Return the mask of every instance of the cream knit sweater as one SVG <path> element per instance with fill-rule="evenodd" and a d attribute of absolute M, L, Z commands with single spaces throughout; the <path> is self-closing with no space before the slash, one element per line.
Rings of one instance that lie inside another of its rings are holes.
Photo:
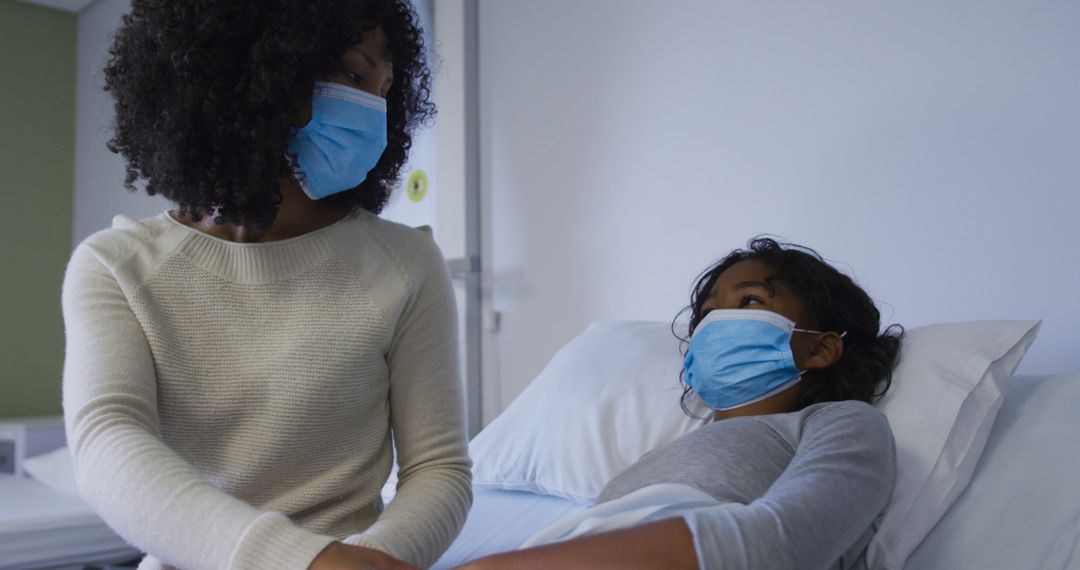
<path fill-rule="evenodd" d="M 80 492 L 121 536 L 150 555 L 139 568 L 302 570 L 334 539 L 375 548 L 417 565 L 431 565 L 459 533 L 471 502 L 470 473 L 458 362 L 455 300 L 444 260 L 429 235 L 362 212 L 320 230 L 285 241 L 243 244 L 217 239 L 176 222 L 166 214 L 138 222 L 117 216 L 112 228 L 93 234 L 75 249 L 62 288 L 67 342 L 63 386 L 67 431 Z M 400 469 L 397 495 L 384 511 L 379 494 L 394 461 L 394 447 Z"/>

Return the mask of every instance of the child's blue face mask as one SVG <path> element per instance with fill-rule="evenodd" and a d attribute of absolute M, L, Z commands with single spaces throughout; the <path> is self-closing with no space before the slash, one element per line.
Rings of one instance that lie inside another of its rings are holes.
<path fill-rule="evenodd" d="M 311 121 L 289 140 L 288 150 L 297 156 L 296 173 L 301 188 L 311 198 L 317 200 L 358 186 L 377 163 L 387 145 L 387 124 L 385 99 L 357 89 L 334 83 L 316 82 L 312 103 Z"/>
<path fill-rule="evenodd" d="M 758 402 L 785 390 L 800 381 L 803 373 L 796 366 L 791 347 L 792 332 L 822 334 L 818 331 L 795 328 L 794 322 L 779 314 L 770 311 L 747 309 L 723 309 L 710 311 L 695 328 L 684 362 L 684 380 L 704 403 L 714 409 L 723 411 Z"/>

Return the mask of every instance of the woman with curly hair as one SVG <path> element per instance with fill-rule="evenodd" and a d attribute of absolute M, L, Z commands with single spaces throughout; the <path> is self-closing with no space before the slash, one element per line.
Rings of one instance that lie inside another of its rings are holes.
<path fill-rule="evenodd" d="M 166 196 L 177 208 L 140 222 L 117 216 L 111 228 L 90 236 L 75 249 L 62 287 L 67 343 L 63 383 L 65 420 L 80 492 L 118 533 L 148 554 L 139 568 L 222 569 L 289 569 L 402 568 L 432 564 L 458 534 L 471 503 L 470 471 L 458 370 L 455 303 L 445 263 L 429 234 L 378 218 L 408 154 L 413 130 L 434 114 L 421 30 L 408 0 L 346 0 L 231 2 L 203 0 L 135 0 L 114 39 L 104 77 L 116 104 L 116 127 L 109 147 L 127 160 L 127 186 Z M 398 493 L 385 509 L 379 494 L 396 458 L 399 469 Z"/>
<path fill-rule="evenodd" d="M 552 525 L 525 543 L 525 549 L 480 559 L 463 567 L 472 570 L 499 568 L 663 568 L 667 570 L 703 568 L 805 569 L 865 567 L 864 551 L 890 499 L 895 477 L 895 456 L 892 432 L 884 415 L 871 405 L 888 390 L 904 330 L 896 324 L 881 332 L 879 310 L 860 287 L 810 249 L 765 238 L 752 240 L 748 249 L 735 250 L 704 272 L 693 289 L 683 374 L 685 411 L 690 395 L 710 410 L 714 421 L 645 455 L 605 485 L 595 506 Z"/>

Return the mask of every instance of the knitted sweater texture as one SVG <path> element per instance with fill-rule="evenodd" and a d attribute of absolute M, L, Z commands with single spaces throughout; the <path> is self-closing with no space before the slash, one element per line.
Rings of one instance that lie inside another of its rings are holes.
<path fill-rule="evenodd" d="M 245 244 L 218 239 L 178 223 L 166 213 L 140 222 L 117 216 L 112 228 L 92 235 L 76 248 L 66 272 L 62 298 L 67 342 L 63 387 L 65 420 L 80 492 L 120 535 L 149 554 L 139 568 L 303 570 L 333 540 L 375 548 L 419 566 L 431 565 L 459 533 L 471 502 L 470 473 L 458 362 L 455 300 L 444 260 L 429 235 L 361 212 L 320 230 L 285 241 Z M 399 491 L 385 509 L 379 493 L 390 471 L 398 451 Z"/>

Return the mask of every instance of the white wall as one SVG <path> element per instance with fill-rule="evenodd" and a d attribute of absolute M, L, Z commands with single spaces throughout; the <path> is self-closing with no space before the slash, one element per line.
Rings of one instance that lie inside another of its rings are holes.
<path fill-rule="evenodd" d="M 492 197 L 492 290 L 502 323 L 498 358 L 503 407 L 532 379 L 556 350 L 594 319 L 669 320 L 686 303 L 693 278 L 709 263 L 758 233 L 772 233 L 812 247 L 850 267 L 883 309 L 883 318 L 912 327 L 937 321 L 1045 318 L 1043 331 L 1020 370 L 1027 373 L 1080 370 L 1080 238 L 1074 224 L 1080 208 L 1080 3 L 1048 0 L 920 0 L 909 2 L 733 2 L 617 0 L 484 0 L 480 5 L 482 179 Z"/>
<path fill-rule="evenodd" d="M 97 0 L 78 14 L 77 37 L 75 194 L 74 199 L 73 246 L 94 232 L 111 226 L 112 217 L 121 214 L 137 219 L 157 215 L 169 207 L 169 202 L 161 197 L 149 197 L 144 192 L 130 193 L 123 188 L 125 172 L 123 159 L 107 149 L 106 143 L 111 137 L 114 115 L 111 95 L 104 91 L 104 68 L 112 35 L 119 25 L 121 17 L 131 8 L 128 0 Z"/>

